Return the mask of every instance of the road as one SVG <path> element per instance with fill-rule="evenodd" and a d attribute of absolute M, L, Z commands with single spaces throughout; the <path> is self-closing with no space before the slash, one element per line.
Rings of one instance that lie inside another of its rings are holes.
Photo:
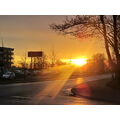
<path fill-rule="evenodd" d="M 81 97 L 77 98 L 79 97 L 70 96 L 70 89 L 74 86 L 83 82 L 85 82 L 93 80 L 97 80 L 110 77 L 110 75 L 108 74 L 95 76 L 89 77 L 82 77 L 78 74 L 74 74 L 75 69 L 76 71 L 76 67 L 66 66 L 61 66 L 63 67 L 58 67 L 48 70 L 44 71 L 42 77 L 43 80 L 39 82 L 25 83 L 21 83 L 4 85 L 0 85 L 0 104 L 3 105 L 98 105 L 114 104 L 108 102 L 92 100 Z M 39 78 L 37 79 L 41 79 L 41 78 L 37 77 Z"/>

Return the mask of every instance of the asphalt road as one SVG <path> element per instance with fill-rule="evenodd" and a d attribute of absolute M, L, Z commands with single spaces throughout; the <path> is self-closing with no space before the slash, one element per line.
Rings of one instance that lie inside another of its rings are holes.
<path fill-rule="evenodd" d="M 0 104 L 3 105 L 103 105 L 114 104 L 105 101 L 101 101 L 91 100 L 86 98 L 80 97 L 75 97 L 70 95 L 70 89 L 74 86 L 83 82 L 85 82 L 93 80 L 97 80 L 110 77 L 110 75 L 108 74 L 101 75 L 88 77 L 82 77 L 78 74 L 74 74 L 75 69 L 76 71 L 76 67 L 66 66 L 61 66 L 63 67 L 58 67 L 48 70 L 45 71 L 44 70 L 42 79 L 45 79 L 40 82 L 24 83 L 13 84 L 5 85 L 0 85 Z M 38 76 L 38 79 L 41 79 L 41 77 L 39 78 Z"/>

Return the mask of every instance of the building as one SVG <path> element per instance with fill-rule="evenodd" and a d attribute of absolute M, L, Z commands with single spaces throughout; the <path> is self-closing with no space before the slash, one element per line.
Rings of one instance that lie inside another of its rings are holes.
<path fill-rule="evenodd" d="M 13 51 L 15 50 L 12 48 L 0 47 L 0 72 L 4 73 L 6 71 L 10 69 L 12 64 L 14 63 L 12 62 L 14 53 Z"/>

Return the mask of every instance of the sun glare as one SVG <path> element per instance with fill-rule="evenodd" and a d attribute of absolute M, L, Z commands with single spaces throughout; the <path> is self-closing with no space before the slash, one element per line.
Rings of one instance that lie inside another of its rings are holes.
<path fill-rule="evenodd" d="M 85 65 L 87 63 L 87 59 L 83 58 L 78 58 L 80 59 L 71 59 L 71 63 L 76 65 L 81 66 Z"/>
<path fill-rule="evenodd" d="M 87 58 L 80 58 L 76 59 L 65 59 L 61 61 L 72 64 L 79 66 L 82 66 L 86 64 L 87 62 Z"/>

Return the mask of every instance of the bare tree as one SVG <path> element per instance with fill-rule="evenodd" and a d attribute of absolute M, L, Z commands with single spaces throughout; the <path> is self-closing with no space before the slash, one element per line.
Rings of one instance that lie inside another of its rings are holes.
<path fill-rule="evenodd" d="M 62 23 L 64 24 L 58 24 L 60 25 L 55 24 L 51 24 L 50 27 L 52 29 L 56 31 L 65 35 L 69 34 L 79 38 L 86 38 L 99 37 L 103 39 L 104 39 L 105 46 L 107 55 L 110 62 L 111 64 L 112 62 L 112 60 L 109 48 L 109 44 L 110 45 L 112 44 L 110 38 L 111 35 L 109 35 L 110 33 L 105 32 L 107 31 L 106 26 L 109 30 L 110 28 L 108 26 L 108 22 L 106 25 L 104 16 L 76 16 L 73 18 L 68 18 L 70 19 L 66 18 L 66 20 Z M 111 32 L 110 29 L 109 31 Z M 106 21 L 108 21 L 107 19 Z"/>
<path fill-rule="evenodd" d="M 38 63 L 37 64 L 39 69 L 43 69 L 47 67 L 48 65 L 48 58 L 46 54 L 42 54 L 44 55 L 40 58 L 38 58 Z"/>
<path fill-rule="evenodd" d="M 104 73 L 105 71 L 105 65 L 104 60 L 105 62 L 105 58 L 104 54 L 98 53 L 94 55 L 93 54 L 92 61 L 93 59 L 93 64 L 94 66 L 96 71 L 100 73 Z"/>
<path fill-rule="evenodd" d="M 65 35 L 69 34 L 74 36 L 77 37 L 82 38 L 95 37 L 99 37 L 104 40 L 104 43 L 109 62 L 111 66 L 111 67 L 115 72 L 116 76 L 116 80 L 119 80 L 120 78 L 119 72 L 120 74 L 120 69 L 117 68 L 120 68 L 120 57 L 119 53 L 120 49 L 120 16 L 116 15 L 111 16 L 101 15 L 102 16 L 98 15 L 100 16 L 76 16 L 68 19 L 67 16 L 63 24 L 58 24 L 60 25 L 55 24 L 51 24 L 50 27 L 52 29 L 61 33 Z M 116 58 L 116 61 L 114 62 L 111 56 L 111 49 L 114 53 Z"/>
<path fill-rule="evenodd" d="M 26 70 L 28 67 L 27 59 L 26 52 L 25 53 L 23 56 L 22 58 L 21 56 L 21 59 L 20 64 L 22 69 L 24 73 L 24 79 L 26 79 Z"/>
<path fill-rule="evenodd" d="M 27 62 L 27 58 L 26 53 L 21 57 L 21 61 L 19 63 L 21 66 L 21 68 L 26 69 L 28 66 Z"/>
<path fill-rule="evenodd" d="M 105 43 L 106 52 L 107 54 L 110 65 L 113 65 L 113 63 L 111 55 L 109 48 L 109 44 L 107 34 L 106 26 L 104 18 L 104 15 L 101 15 L 100 18 L 102 25 L 103 29 L 103 33 L 102 31 Z"/>
<path fill-rule="evenodd" d="M 53 68 L 56 64 L 57 60 L 57 56 L 55 51 L 53 47 L 50 54 L 50 63 Z"/>

